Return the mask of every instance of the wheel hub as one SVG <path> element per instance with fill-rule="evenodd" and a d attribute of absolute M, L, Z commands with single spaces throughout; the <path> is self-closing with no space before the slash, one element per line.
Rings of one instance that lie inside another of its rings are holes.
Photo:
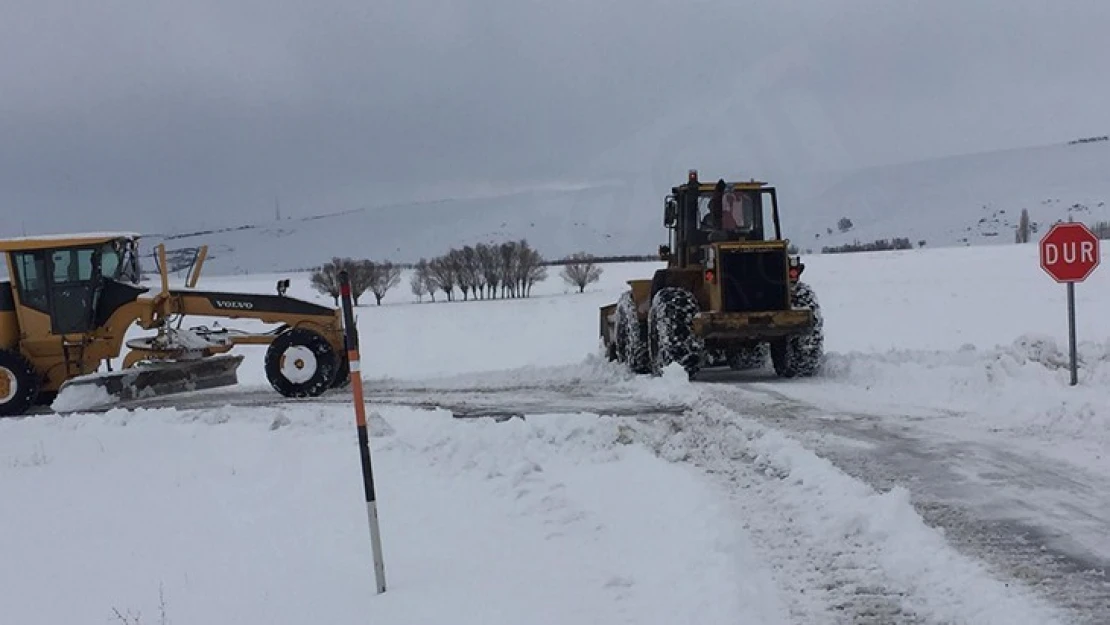
<path fill-rule="evenodd" d="M 291 382 L 299 384 L 306 382 L 315 375 L 317 368 L 317 361 L 311 350 L 303 346 L 290 346 L 283 355 L 280 364 L 281 374 Z"/>
<path fill-rule="evenodd" d="M 9 369 L 5 367 L 0 367 L 0 404 L 9 402 L 13 399 L 17 392 L 18 388 L 17 380 L 15 374 Z"/>

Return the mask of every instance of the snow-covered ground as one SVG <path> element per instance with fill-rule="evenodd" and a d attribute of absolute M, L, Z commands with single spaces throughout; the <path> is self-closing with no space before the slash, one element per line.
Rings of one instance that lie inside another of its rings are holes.
<path fill-rule="evenodd" d="M 186 407 L 0 421 L 0 604 L 7 621 L 26 623 L 105 621 L 141 609 L 144 623 L 157 623 L 160 588 L 170 623 L 428 622 L 1063 623 L 1086 615 L 1094 623 L 1110 613 L 1094 585 L 1081 598 L 1061 598 L 1043 566 L 986 557 L 963 534 L 933 517 L 937 506 L 964 506 L 977 493 L 1006 515 L 1014 500 L 1047 485 L 1016 483 L 1013 472 L 1051 466 L 1060 483 L 1051 517 L 1044 496 L 1029 501 L 1022 520 L 1069 535 L 1095 564 L 1110 559 L 1099 514 L 1106 492 L 1110 405 L 1102 388 L 1110 374 L 1110 269 L 1101 268 L 1077 290 L 1083 363 L 1078 388 L 1067 385 L 1065 290 L 1040 271 L 1034 245 L 808 257 L 805 276 L 816 288 L 824 311 L 829 361 L 825 376 L 781 382 L 763 373 L 723 374 L 692 385 L 671 376 L 635 379 L 597 358 L 597 307 L 614 300 L 628 278 L 648 276 L 655 264 L 606 265 L 601 283 L 577 295 L 553 277 L 528 300 L 414 304 L 404 281 L 381 306 L 363 305 L 358 311 L 370 400 L 391 427 L 372 438 L 389 590 L 375 597 L 350 406 L 340 403 L 302 402 L 292 405 Z M 921 447 L 902 451 L 916 462 L 942 444 L 967 445 L 940 461 L 955 472 L 976 468 L 1006 450 L 1021 461 L 995 464 L 987 487 L 967 476 L 956 495 L 926 474 L 876 479 L 874 450 L 893 437 Z M 376 390 L 400 389 L 429 401 L 472 390 L 528 410 L 526 418 L 503 421 L 452 419 L 449 413 L 374 404 Z M 277 275 L 201 279 L 201 288 L 271 292 Z M 598 397 L 631 405 L 682 403 L 683 414 L 608 416 Z M 252 348 L 241 370 L 243 391 L 268 397 L 259 348 Z M 310 291 L 305 276 L 294 276 L 290 294 L 330 303 Z"/>

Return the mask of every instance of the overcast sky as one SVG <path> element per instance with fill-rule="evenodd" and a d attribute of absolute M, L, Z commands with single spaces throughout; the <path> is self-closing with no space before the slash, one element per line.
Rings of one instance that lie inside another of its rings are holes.
<path fill-rule="evenodd" d="M 526 0 L 226 0 L 152 1 L 0 0 L 0 235 L 92 228 L 154 230 L 200 223 L 239 223 L 272 217 L 276 196 L 290 216 L 341 210 L 403 198 L 561 182 L 649 168 L 673 179 L 684 172 L 662 140 L 680 141 L 685 155 L 728 155 L 709 135 L 716 126 L 757 140 L 745 166 L 781 170 L 840 168 L 1066 140 L 1076 136 L 1110 133 L 1110 94 L 1105 71 L 1110 54 L 1110 1 L 1048 1 L 730 0 L 565 0 L 542 2 Z M 702 135 L 680 132 L 702 117 Z"/>

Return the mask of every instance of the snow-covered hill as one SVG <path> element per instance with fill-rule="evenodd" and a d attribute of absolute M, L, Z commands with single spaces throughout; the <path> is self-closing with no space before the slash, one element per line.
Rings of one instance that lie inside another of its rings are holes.
<path fill-rule="evenodd" d="M 651 251 L 661 233 L 662 198 L 617 182 L 585 186 L 581 188 L 529 191 L 472 199 L 450 199 L 361 209 L 300 219 L 290 219 L 215 231 L 147 237 L 147 249 L 163 239 L 170 249 L 208 244 L 210 257 L 204 271 L 216 274 L 248 273 L 314 267 L 334 256 L 350 256 L 411 262 L 423 257 L 434 257 L 455 246 L 526 239 L 549 258 L 583 250 L 597 253 L 642 254 Z"/>
<path fill-rule="evenodd" d="M 907 236 L 914 244 L 923 239 L 931 246 L 1011 244 L 1022 209 L 1028 209 L 1031 220 L 1043 233 L 1045 225 L 1070 218 L 1088 223 L 1110 218 L 1110 176 L 1110 141 L 1101 141 L 1010 150 L 959 156 L 850 172 L 803 201 L 797 224 L 802 236 L 795 239 L 800 247 L 818 250 L 825 246 Z M 853 224 L 851 231 L 839 232 L 837 221 L 846 216 Z"/>
<path fill-rule="evenodd" d="M 685 170 L 633 174 L 599 183 L 478 198 L 454 199 L 358 209 L 334 214 L 248 225 L 236 229 L 172 236 L 166 244 L 172 248 L 209 244 L 212 256 L 206 271 L 217 275 L 314 267 L 336 254 L 407 262 L 437 255 L 453 246 L 524 238 L 549 258 L 580 251 L 602 254 L 651 254 L 666 237 L 661 222 L 662 199 L 671 185 L 684 179 Z M 1110 176 L 1110 142 L 1102 141 L 982 153 L 860 170 L 769 180 L 779 188 L 785 233 L 802 249 L 816 253 L 826 246 L 901 237 L 933 247 L 1012 243 L 1021 209 L 1028 209 L 1034 223 L 1044 225 L 1070 216 L 1088 223 L 1110 218 Z M 756 171 L 703 171 L 703 178 L 762 176 Z M 842 217 L 852 221 L 851 229 L 841 232 L 838 223 Z M 154 244 L 163 237 L 151 236 L 147 243 Z"/>

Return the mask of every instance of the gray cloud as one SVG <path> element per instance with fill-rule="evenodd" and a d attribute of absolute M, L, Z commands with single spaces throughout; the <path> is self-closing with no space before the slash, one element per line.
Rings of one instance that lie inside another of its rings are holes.
<path fill-rule="evenodd" d="M 867 2 L 861 0 L 776 2 L 573 0 L 559 2 L 410 0 L 288 2 L 251 0 L 81 3 L 8 0 L 0 36 L 0 234 L 58 230 L 64 214 L 74 228 L 162 228 L 266 219 L 276 196 L 290 215 L 342 209 L 414 197 L 633 173 L 667 183 L 691 165 L 789 172 L 844 167 L 1067 139 L 1074 135 L 1108 131 L 1110 99 L 1102 77 L 1110 14 L 1105 2 Z"/>

